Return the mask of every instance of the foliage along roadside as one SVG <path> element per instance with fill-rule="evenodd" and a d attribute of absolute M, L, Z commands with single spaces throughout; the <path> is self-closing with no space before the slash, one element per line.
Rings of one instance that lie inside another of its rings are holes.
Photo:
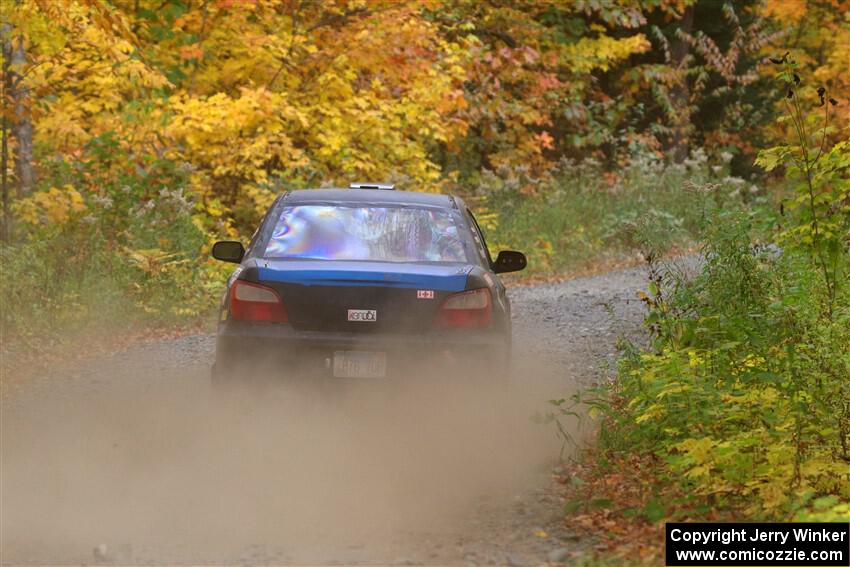
<path fill-rule="evenodd" d="M 576 397 L 602 418 L 596 451 L 583 467 L 578 464 L 564 480 L 572 496 L 568 510 L 579 524 L 601 523 L 620 539 L 609 543 L 612 555 L 636 553 L 649 561 L 659 561 L 662 519 L 846 521 L 850 516 L 850 221 L 850 154 L 846 130 L 838 133 L 844 138 L 828 147 L 823 140 L 830 134 L 829 111 L 836 103 L 825 89 L 804 86 L 792 58 L 777 58 L 778 80 L 785 86 L 791 142 L 761 152 L 757 163 L 768 169 L 783 167 L 791 190 L 786 207 L 773 225 L 773 241 L 782 246 L 756 246 L 753 215 L 717 209 L 703 230 L 702 265 L 696 277 L 685 277 L 659 263 L 651 262 L 649 291 L 641 296 L 649 309 L 645 322 L 653 340 L 647 349 L 630 348 L 620 363 L 616 383 Z M 617 522 L 629 520 L 642 526 L 634 533 L 654 532 L 649 545 L 616 530 Z M 571 411 L 563 399 L 554 402 L 562 419 Z"/>
<path fill-rule="evenodd" d="M 647 148 L 638 147 L 625 157 L 615 172 L 596 160 L 561 160 L 546 177 L 534 178 L 526 168 L 505 169 L 484 174 L 473 189 L 480 223 L 493 250 L 512 248 L 524 251 L 529 256 L 529 267 L 520 277 L 549 276 L 635 260 L 648 246 L 662 253 L 677 249 L 688 249 L 693 245 L 712 206 L 733 210 L 752 209 L 762 214 L 773 205 L 765 188 L 730 173 L 732 154 L 724 153 L 713 163 L 702 149 L 696 149 L 681 163 L 668 163 Z M 526 195 L 518 189 L 523 186 L 534 186 L 534 192 Z"/>
<path fill-rule="evenodd" d="M 120 327 L 195 325 L 198 320 L 210 320 L 229 268 L 208 258 L 212 237 L 205 231 L 205 215 L 189 188 L 191 171 L 157 155 L 137 156 L 143 165 L 136 164 L 113 135 L 105 135 L 90 141 L 73 163 L 55 162 L 49 174 L 57 186 L 16 202 L 15 211 L 28 240 L 6 245 L 0 251 L 5 268 L 0 276 L 0 291 L 9 300 L 2 317 L 7 338 L 35 341 L 48 335 L 72 334 L 90 325 Z M 530 255 L 530 275 L 546 278 L 630 259 L 649 242 L 657 249 L 685 248 L 693 242 L 709 202 L 732 209 L 765 206 L 765 190 L 729 174 L 728 162 L 712 165 L 700 150 L 682 164 L 666 165 L 649 150 L 637 150 L 618 175 L 604 175 L 603 164 L 593 161 L 565 162 L 542 177 L 531 179 L 525 169 L 504 170 L 483 176 L 471 199 L 494 253 L 503 248 L 522 249 Z M 535 195 L 517 193 L 517 186 L 533 182 Z M 696 182 L 710 184 L 710 193 L 696 191 Z"/>
<path fill-rule="evenodd" d="M 838 9 L 800 0 L 734 3 L 675 1 L 573 3 L 531 0 L 497 4 L 460 0 L 417 1 L 349 0 L 308 3 L 283 0 L 138 1 L 62 0 L 1 0 L 4 146 L 4 237 L 0 286 L 4 340 L 84 327 L 90 321 L 173 323 L 207 316 L 226 269 L 207 260 L 208 245 L 214 237 L 246 238 L 277 190 L 359 179 L 393 178 L 409 190 L 454 190 L 483 198 L 493 245 L 530 250 L 533 269 L 545 275 L 627 255 L 645 238 L 666 239 L 679 246 L 691 239 L 699 213 L 691 192 L 679 188 L 690 175 L 712 183 L 730 205 L 749 200 L 750 183 L 725 177 L 755 151 L 749 140 L 769 135 L 774 106 L 761 103 L 766 93 L 764 45 L 783 37 L 782 25 L 791 21 L 798 41 L 793 50 L 819 78 L 843 85 L 842 63 L 849 31 Z M 712 176 L 707 163 L 694 167 L 691 160 L 709 161 L 724 173 Z M 671 155 L 680 159 L 682 170 L 660 164 Z M 653 174 L 662 175 L 661 189 L 654 191 Z"/>
<path fill-rule="evenodd" d="M 207 317 L 227 270 L 208 257 L 210 239 L 197 215 L 196 204 L 186 190 L 188 173 L 169 160 L 152 155 L 139 156 L 140 165 L 127 155 L 114 137 L 106 134 L 87 143 L 74 162 L 55 161 L 50 174 L 56 185 L 48 191 L 36 193 L 15 203 L 16 214 L 27 233 L 26 241 L 4 245 L 0 250 L 3 267 L 0 282 L 4 304 L 2 325 L 6 341 L 29 341 L 78 331 L 87 326 L 116 329 L 137 327 L 139 323 L 156 324 L 191 323 L 199 317 Z"/>

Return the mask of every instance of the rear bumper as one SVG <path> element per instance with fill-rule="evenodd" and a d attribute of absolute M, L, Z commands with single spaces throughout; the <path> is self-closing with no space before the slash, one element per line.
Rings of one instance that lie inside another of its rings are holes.
<path fill-rule="evenodd" d="M 494 330 L 474 331 L 437 332 L 422 334 L 396 334 L 325 332 L 296 330 L 289 325 L 258 325 L 226 320 L 219 325 L 216 348 L 216 363 L 228 366 L 241 363 L 279 366 L 284 363 L 287 367 L 297 363 L 300 369 L 320 371 L 327 370 L 334 352 L 351 350 L 387 352 L 388 372 L 395 373 L 417 368 L 419 364 L 431 362 L 461 369 L 473 364 L 480 368 L 484 362 L 503 364 L 508 358 L 510 344 L 507 335 Z"/>

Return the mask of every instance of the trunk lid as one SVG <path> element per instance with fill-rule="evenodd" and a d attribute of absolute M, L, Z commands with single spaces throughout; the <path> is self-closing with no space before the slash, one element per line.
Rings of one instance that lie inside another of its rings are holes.
<path fill-rule="evenodd" d="M 473 269 L 470 265 L 311 260 L 268 260 L 260 262 L 258 278 L 262 284 L 275 288 L 281 294 L 293 328 L 304 330 L 374 333 L 382 332 L 419 333 L 429 330 L 441 303 L 447 295 L 465 290 L 468 274 Z"/>

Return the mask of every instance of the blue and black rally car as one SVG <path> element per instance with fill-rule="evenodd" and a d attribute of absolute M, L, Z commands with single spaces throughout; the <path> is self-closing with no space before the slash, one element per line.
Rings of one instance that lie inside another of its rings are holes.
<path fill-rule="evenodd" d="M 354 184 L 348 189 L 320 189 L 285 192 L 271 206 L 246 251 L 237 241 L 216 242 L 212 252 L 216 259 L 240 264 L 230 277 L 221 305 L 213 378 L 217 381 L 239 380 L 241 363 L 270 363 L 283 374 L 295 367 L 339 378 L 377 378 L 402 374 L 411 361 L 430 359 L 467 369 L 470 361 L 478 367 L 504 371 L 509 361 L 511 340 L 510 305 L 498 273 L 522 270 L 527 260 L 521 252 L 503 251 L 493 261 L 473 214 L 461 199 L 447 195 L 395 191 L 388 185 Z"/>

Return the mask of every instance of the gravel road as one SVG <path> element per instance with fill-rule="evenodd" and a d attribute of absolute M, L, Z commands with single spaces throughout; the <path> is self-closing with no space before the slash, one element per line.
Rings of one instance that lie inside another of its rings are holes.
<path fill-rule="evenodd" d="M 512 387 L 493 393 L 437 380 L 420 384 L 408 391 L 354 391 L 328 399 L 309 393 L 264 391 L 262 395 L 224 401 L 210 394 L 207 375 L 215 344 L 211 336 L 193 336 L 142 345 L 35 379 L 2 396 L 2 490 L 0 554 L 3 564 L 384 564 L 537 565 L 568 560 L 586 548 L 560 519 L 561 504 L 549 480 L 561 446 L 551 426 L 538 425 L 530 416 L 547 410 L 547 401 L 607 377 L 619 334 L 639 339 L 642 308 L 635 295 L 643 286 L 644 270 L 633 269 L 565 282 L 512 288 L 515 345 Z"/>

